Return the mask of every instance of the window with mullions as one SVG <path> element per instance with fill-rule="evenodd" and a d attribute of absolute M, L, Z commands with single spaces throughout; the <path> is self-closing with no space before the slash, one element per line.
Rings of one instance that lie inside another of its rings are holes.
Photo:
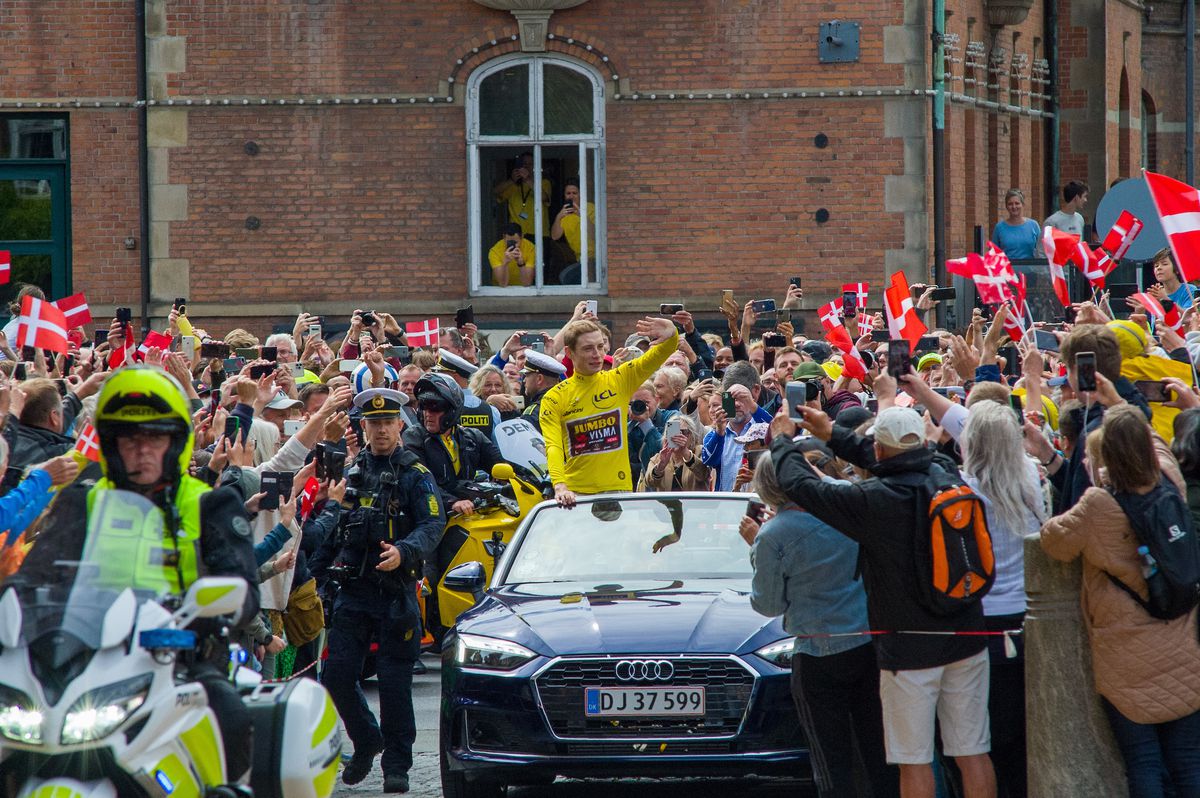
<path fill-rule="evenodd" d="M 550 293 L 578 293 L 579 289 L 603 290 L 605 281 L 604 198 L 603 83 L 587 65 L 554 56 L 516 56 L 498 61 L 473 75 L 468 86 L 469 229 L 470 289 L 475 294 Z"/>

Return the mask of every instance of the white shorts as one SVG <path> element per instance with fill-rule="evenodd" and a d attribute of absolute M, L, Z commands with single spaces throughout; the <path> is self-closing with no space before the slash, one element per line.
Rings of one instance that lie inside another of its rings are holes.
<path fill-rule="evenodd" d="M 956 757 L 984 754 L 990 751 L 990 738 L 988 708 L 989 682 L 989 652 L 985 649 L 972 657 L 939 667 L 917 670 L 881 671 L 880 686 L 887 763 L 913 765 L 931 763 L 934 755 L 935 716 L 939 720 L 944 755 Z"/>

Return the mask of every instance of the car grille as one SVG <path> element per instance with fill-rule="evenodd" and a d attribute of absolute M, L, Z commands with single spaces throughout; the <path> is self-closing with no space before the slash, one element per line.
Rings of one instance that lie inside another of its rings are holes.
<path fill-rule="evenodd" d="M 631 742 L 573 742 L 564 744 L 567 755 L 590 756 L 599 756 L 603 755 L 622 756 L 643 755 L 648 758 L 663 755 L 729 754 L 736 752 L 736 745 L 728 741 L 689 741 L 661 744 L 653 743 L 640 744 Z"/>
<path fill-rule="evenodd" d="M 726 658 L 668 658 L 674 666 L 674 676 L 667 682 L 622 682 L 615 677 L 617 659 L 595 660 L 561 660 L 535 678 L 536 688 L 552 731 L 560 738 L 639 738 L 732 736 L 738 732 L 754 686 L 754 676 L 735 660 Z M 648 686 L 705 686 L 705 715 L 692 717 L 628 718 L 587 718 L 584 713 L 584 687 L 635 687 L 641 684 Z"/>

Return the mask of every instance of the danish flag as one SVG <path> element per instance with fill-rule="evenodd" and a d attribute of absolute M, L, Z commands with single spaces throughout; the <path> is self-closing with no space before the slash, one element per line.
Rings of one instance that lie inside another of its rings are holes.
<path fill-rule="evenodd" d="M 891 339 L 907 339 L 910 344 L 910 352 L 915 350 L 920 338 L 926 333 L 927 329 L 916 313 L 905 274 L 900 270 L 892 275 L 891 284 L 885 291 L 885 308 Z"/>
<path fill-rule="evenodd" d="M 1073 260 L 1093 288 L 1098 289 L 1103 289 L 1105 284 L 1105 277 L 1117 266 L 1117 260 L 1111 257 L 1102 249 L 1093 250 L 1085 242 L 1081 241 L 1072 255 Z"/>
<path fill-rule="evenodd" d="M 1147 293 L 1135 293 L 1130 296 L 1130 299 L 1137 301 L 1154 317 L 1158 319 L 1165 319 L 1166 312 L 1163 306 L 1158 299 Z"/>
<path fill-rule="evenodd" d="M 858 351 L 854 346 L 849 334 L 844 326 L 838 326 L 827 330 L 825 338 L 833 345 L 843 352 L 843 366 L 844 374 L 849 378 L 861 380 L 865 379 L 867 371 L 865 362 Z"/>
<path fill-rule="evenodd" d="M 827 330 L 837 327 L 843 326 L 842 316 L 843 306 L 843 300 L 839 297 L 828 303 L 819 307 L 818 312 L 822 326 Z"/>
<path fill-rule="evenodd" d="M 1005 304 L 1005 308 L 1007 312 L 1003 320 L 1003 328 L 1010 338 L 1015 342 L 1022 340 L 1026 333 L 1025 318 L 1009 304 Z"/>
<path fill-rule="evenodd" d="M 137 349 L 136 358 L 143 361 L 151 348 L 158 348 L 164 352 L 170 349 L 173 339 L 171 335 L 164 333 L 159 333 L 152 330 L 147 333 L 146 337 L 142 343 Z"/>
<path fill-rule="evenodd" d="M 1179 310 L 1179 306 L 1173 302 L 1169 302 L 1171 306 L 1168 310 L 1164 304 L 1165 314 L 1162 320 L 1168 326 L 1179 335 L 1183 336 L 1183 320 Z"/>
<path fill-rule="evenodd" d="M 307 520 L 311 513 L 315 505 L 316 497 L 320 489 L 320 482 L 314 477 L 310 477 L 305 484 L 301 494 L 301 502 L 300 513 L 302 521 Z"/>
<path fill-rule="evenodd" d="M 76 294 L 56 300 L 52 304 L 58 309 L 63 312 L 68 324 L 68 328 L 73 329 L 88 324 L 93 321 L 84 293 L 80 292 Z"/>
<path fill-rule="evenodd" d="M 11 255 L 10 251 L 0 250 L 0 284 L 6 284 L 10 282 L 11 276 Z"/>
<path fill-rule="evenodd" d="M 421 321 L 405 323 L 406 339 L 409 347 L 414 348 L 426 346 L 431 347 L 438 347 L 440 340 L 440 328 L 438 319 L 434 318 Z"/>
<path fill-rule="evenodd" d="M 68 352 L 67 325 L 65 315 L 50 303 L 27 295 L 22 301 L 21 312 L 18 319 L 17 348 L 29 346 L 61 353 Z"/>
<path fill-rule="evenodd" d="M 842 293 L 853 292 L 857 295 L 856 304 L 857 309 L 867 308 L 868 300 L 869 283 L 860 282 L 856 283 L 843 284 L 842 289 Z"/>
<path fill-rule="evenodd" d="M 1005 252 L 989 240 L 988 245 L 988 251 L 983 258 L 983 264 L 986 270 L 992 273 L 1006 277 L 1009 282 L 1016 282 L 1016 276 L 1010 260 Z"/>
<path fill-rule="evenodd" d="M 1075 252 L 1080 241 L 1078 236 L 1060 231 L 1050 226 L 1046 226 L 1043 230 L 1043 248 L 1049 263 L 1054 292 L 1064 308 L 1070 306 L 1069 291 L 1063 267 Z"/>
<path fill-rule="evenodd" d="M 970 253 L 960 259 L 946 260 L 946 268 L 948 273 L 953 274 L 969 279 L 974 279 L 975 275 L 984 271 L 984 264 L 983 257 L 976 253 Z"/>
<path fill-rule="evenodd" d="M 100 458 L 100 449 L 98 443 L 98 439 L 93 425 L 89 423 L 85 425 L 76 442 L 75 451 L 79 452 L 82 456 L 91 461 L 98 462 Z"/>
<path fill-rule="evenodd" d="M 111 352 L 109 358 L 109 368 L 114 369 L 122 367 L 134 356 L 133 333 L 131 324 L 125 324 L 123 327 L 123 345 L 120 347 L 114 347 Z"/>
<path fill-rule="evenodd" d="M 1144 176 L 1152 198 L 1161 220 L 1162 226 L 1185 282 L 1200 279 L 1200 191 L 1186 184 L 1163 175 L 1144 171 Z"/>
<path fill-rule="evenodd" d="M 1110 253 L 1113 261 L 1119 261 L 1125 256 L 1134 240 L 1142 230 L 1144 226 L 1142 221 L 1125 209 L 1121 214 L 1106 236 L 1101 246 Z"/>

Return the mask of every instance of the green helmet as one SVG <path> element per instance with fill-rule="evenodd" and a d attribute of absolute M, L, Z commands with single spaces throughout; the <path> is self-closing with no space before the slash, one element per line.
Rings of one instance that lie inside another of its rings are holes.
<path fill-rule="evenodd" d="M 142 365 L 120 368 L 106 380 L 97 400 L 94 425 L 100 448 L 100 463 L 105 475 L 119 487 L 128 487 L 129 481 L 125 466 L 119 454 L 116 441 L 118 437 L 139 432 L 167 433 L 171 435 L 171 444 L 164 459 L 162 482 L 177 483 L 182 475 L 188 473 L 194 442 L 189 404 L 182 389 L 176 380 L 161 369 Z"/>

